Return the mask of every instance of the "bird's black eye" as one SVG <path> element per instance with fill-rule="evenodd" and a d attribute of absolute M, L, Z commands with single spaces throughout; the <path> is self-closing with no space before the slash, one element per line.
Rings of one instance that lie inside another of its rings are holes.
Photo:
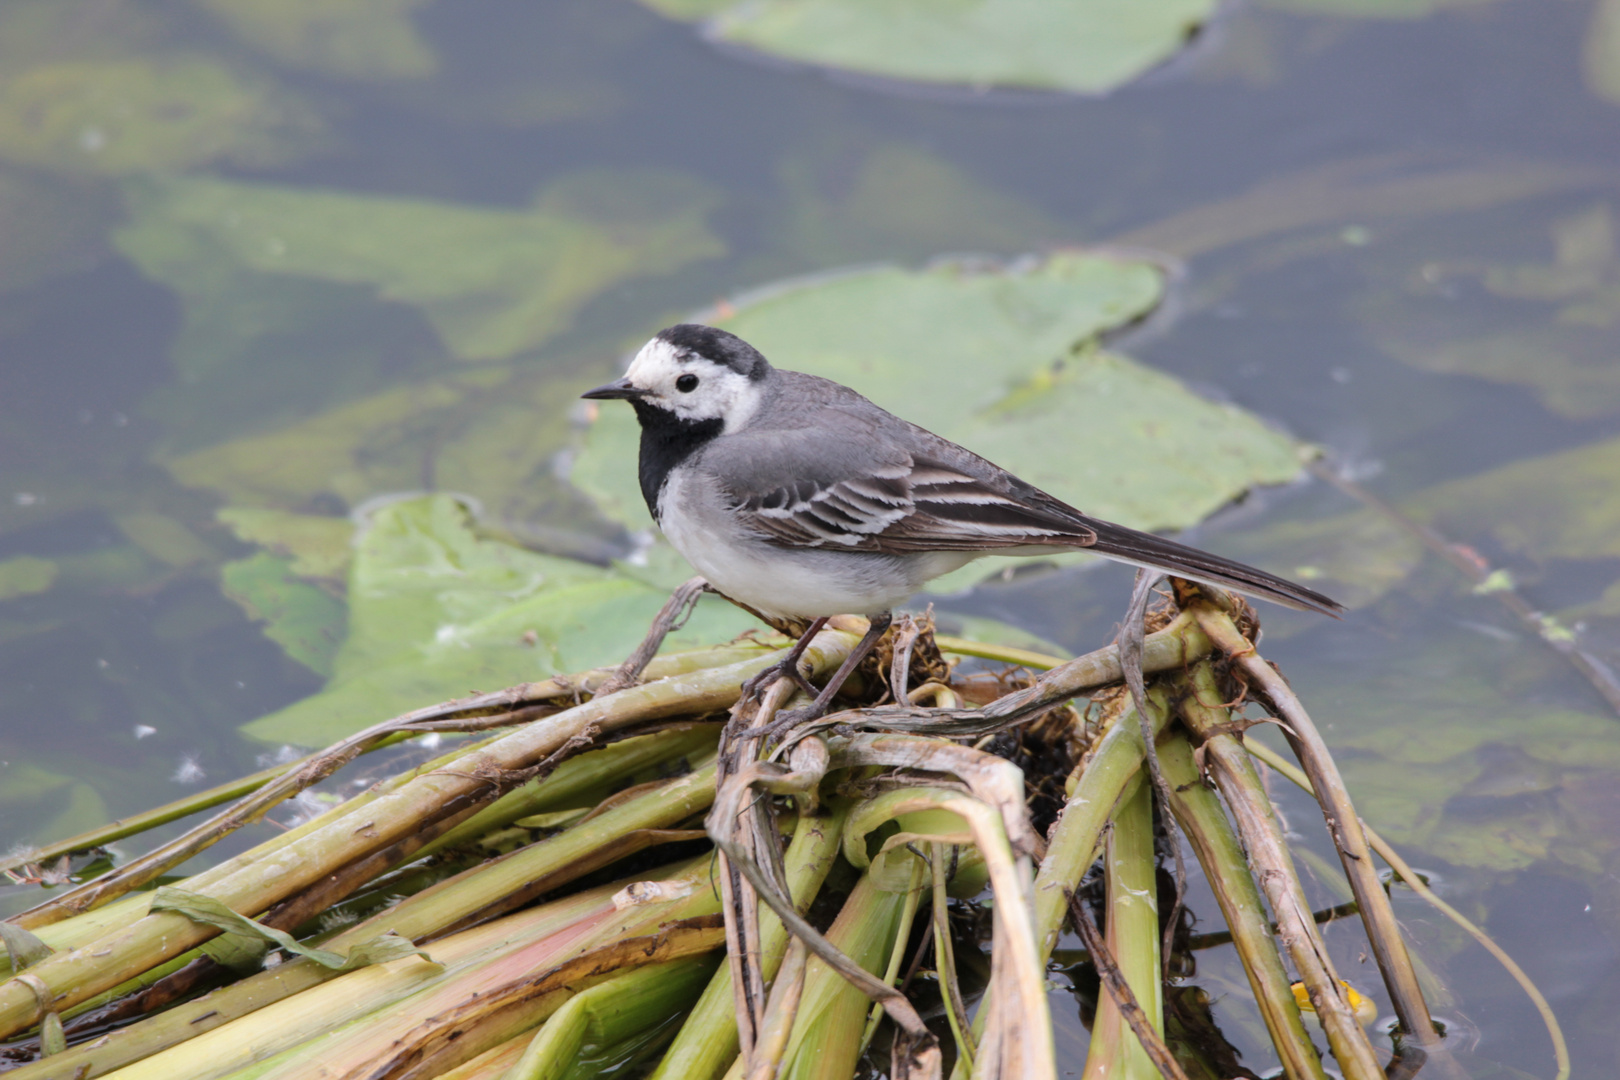
<path fill-rule="evenodd" d="M 677 390 L 683 393 L 689 393 L 696 389 L 699 383 L 698 376 L 691 374 L 683 374 L 676 381 L 675 385 Z"/>

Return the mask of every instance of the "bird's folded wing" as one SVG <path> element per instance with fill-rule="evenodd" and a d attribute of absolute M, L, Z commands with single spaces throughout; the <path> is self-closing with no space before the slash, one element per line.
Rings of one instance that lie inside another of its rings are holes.
<path fill-rule="evenodd" d="M 1095 535 L 1083 525 L 1015 493 L 998 490 L 996 484 L 945 464 L 909 458 L 840 478 L 798 479 L 764 491 L 733 492 L 738 515 L 746 525 L 774 543 L 785 546 L 899 554 L 926 551 L 995 549 L 1040 544 L 1087 546 Z"/>

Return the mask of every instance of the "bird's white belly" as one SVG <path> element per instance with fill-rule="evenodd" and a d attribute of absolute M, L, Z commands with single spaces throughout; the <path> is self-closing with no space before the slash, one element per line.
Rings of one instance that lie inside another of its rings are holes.
<path fill-rule="evenodd" d="M 679 489 L 681 477 L 672 474 L 661 499 L 661 528 L 671 543 L 704 578 L 720 592 L 768 616 L 806 619 L 841 614 L 871 615 L 890 610 L 920 589 L 926 582 L 970 562 L 979 553 L 945 552 L 892 556 L 818 548 L 782 548 L 747 534 L 728 511 L 714 504 L 695 510 Z"/>

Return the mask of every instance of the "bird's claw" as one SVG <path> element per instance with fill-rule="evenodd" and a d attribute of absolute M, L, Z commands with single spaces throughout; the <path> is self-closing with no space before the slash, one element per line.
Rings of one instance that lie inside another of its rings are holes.
<path fill-rule="evenodd" d="M 800 672 L 796 658 L 790 662 L 785 660 L 765 668 L 744 682 L 741 688 L 742 698 L 761 701 L 771 685 L 779 679 L 786 678 L 791 680 L 812 697 L 818 694 L 817 688 Z"/>

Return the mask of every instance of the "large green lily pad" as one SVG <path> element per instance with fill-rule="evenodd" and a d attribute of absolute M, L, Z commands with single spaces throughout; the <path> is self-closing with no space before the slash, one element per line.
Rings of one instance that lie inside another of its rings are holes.
<path fill-rule="evenodd" d="M 789 285 L 740 301 L 711 321 L 751 341 L 779 366 L 826 376 L 858 389 L 879 404 L 975 450 L 1085 511 L 1132 526 L 1156 530 L 1187 528 L 1256 484 L 1285 482 L 1299 473 L 1301 447 L 1237 407 L 1209 402 L 1164 374 L 1094 346 L 1098 335 L 1142 317 L 1159 302 L 1163 275 L 1154 265 L 1073 251 L 1012 265 L 944 263 L 922 270 L 881 268 Z M 651 525 L 636 479 L 638 429 L 630 409 L 611 404 L 600 408 L 570 477 L 609 514 L 634 529 Z M 963 586 L 1001 568 L 1008 560 L 983 560 L 940 587 Z"/>
<path fill-rule="evenodd" d="M 332 661 L 342 635 L 345 608 L 340 600 L 317 586 L 299 580 L 292 568 L 292 561 L 266 552 L 225 564 L 221 569 L 222 590 L 253 620 L 264 624 L 264 634 L 282 648 L 292 659 L 320 675 L 332 675 Z"/>
<path fill-rule="evenodd" d="M 349 582 L 349 632 L 333 662 L 331 683 L 320 693 L 245 726 L 244 733 L 260 741 L 320 745 L 398 713 L 480 689 L 488 690 L 621 661 L 640 640 L 668 595 L 664 589 L 631 576 L 628 572 L 539 554 L 475 535 L 465 507 L 447 495 L 394 502 L 375 511 L 357 541 Z M 691 648 L 727 639 L 758 624 L 743 612 L 712 597 L 703 599 L 688 626 L 669 637 L 669 648 Z"/>
<path fill-rule="evenodd" d="M 630 278 L 663 273 L 725 250 L 704 222 L 713 200 L 693 182 L 669 175 L 592 173 L 562 179 L 543 190 L 529 209 L 511 210 L 199 178 L 148 180 L 130 186 L 131 222 L 116 238 L 118 246 L 150 276 L 182 292 L 189 320 L 229 318 L 210 304 L 240 300 L 240 294 L 222 285 L 214 269 L 222 259 L 248 271 L 372 287 L 379 298 L 418 306 L 456 356 L 470 360 L 502 359 L 532 349 L 567 327 L 578 309 L 605 289 Z"/>
<path fill-rule="evenodd" d="M 571 438 L 568 411 L 579 386 L 575 377 L 547 366 L 529 364 L 464 367 L 438 379 L 398 386 L 267 432 L 162 459 L 175 479 L 185 486 L 216 492 L 232 506 L 221 515 L 240 538 L 300 560 L 299 574 L 322 578 L 347 561 L 347 521 L 309 514 L 310 508 L 355 507 L 377 496 L 424 490 L 454 491 L 479 502 L 486 523 L 498 523 L 526 543 L 557 552 L 604 558 L 600 537 L 614 533 L 614 526 L 595 517 L 590 502 L 555 477 L 554 461 Z"/>
<path fill-rule="evenodd" d="M 236 35 L 284 64 L 355 79 L 397 79 L 429 76 L 436 70 L 436 58 L 411 21 L 411 14 L 430 0 L 194 0 L 200 6 L 224 20 Z"/>
<path fill-rule="evenodd" d="M 269 84 L 202 56 L 170 55 L 121 60 L 47 63 L 21 70 L 0 81 L 0 155 L 15 161 L 68 171 L 111 175 L 190 168 L 220 161 L 262 166 L 282 161 L 304 147 L 320 126 L 310 109 Z"/>
<path fill-rule="evenodd" d="M 1067 0 L 958 0 L 944 5 L 934 0 L 642 0 L 648 6 L 674 18 L 705 21 L 705 34 L 719 41 L 754 48 L 776 56 L 873 76 L 976 88 L 1001 86 L 1097 94 L 1121 85 L 1177 53 L 1215 12 L 1214 0 Z"/>

